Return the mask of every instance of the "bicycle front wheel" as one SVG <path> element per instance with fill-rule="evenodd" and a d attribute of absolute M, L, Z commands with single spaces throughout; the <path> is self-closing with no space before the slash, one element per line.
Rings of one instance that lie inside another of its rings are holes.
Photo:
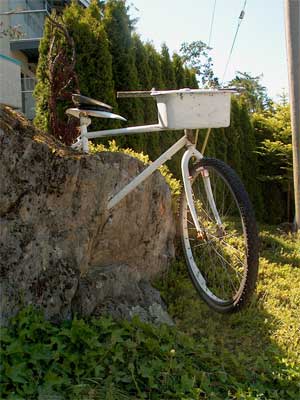
<path fill-rule="evenodd" d="M 198 233 L 189 210 L 184 191 L 181 198 L 180 215 L 182 241 L 189 272 L 196 289 L 207 304 L 216 311 L 223 313 L 238 311 L 246 304 L 254 290 L 258 271 L 258 234 L 253 210 L 247 193 L 237 174 L 222 161 L 210 158 L 203 158 L 190 171 L 194 204 L 201 229 Z M 217 210 L 220 218 L 218 224 L 210 205 L 204 183 L 208 176 Z"/>

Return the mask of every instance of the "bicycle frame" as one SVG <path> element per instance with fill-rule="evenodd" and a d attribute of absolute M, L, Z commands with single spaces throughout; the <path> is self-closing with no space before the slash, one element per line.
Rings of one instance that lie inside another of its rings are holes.
<path fill-rule="evenodd" d="M 202 232 L 197 216 L 193 200 L 193 194 L 191 184 L 191 179 L 189 171 L 189 162 L 193 156 L 200 161 L 203 157 L 202 153 L 196 149 L 196 145 L 189 140 L 187 129 L 184 135 L 173 145 L 123 188 L 109 199 L 106 210 L 110 210 L 114 207 L 127 195 L 146 179 L 156 170 L 168 160 L 169 160 L 183 147 L 187 148 L 182 159 L 181 166 L 184 188 L 189 209 L 196 228 L 198 233 Z M 91 123 L 91 119 L 81 115 L 80 120 L 81 136 L 80 138 L 84 152 L 88 152 L 88 139 L 95 138 L 101 138 L 109 136 L 114 136 L 122 134 L 126 134 L 147 133 L 167 130 L 157 124 L 106 130 L 91 132 L 87 132 L 87 126 Z M 209 203 L 217 223 L 221 227 L 221 221 L 215 203 L 212 192 L 208 171 L 206 169 L 206 173 L 202 173 Z"/>

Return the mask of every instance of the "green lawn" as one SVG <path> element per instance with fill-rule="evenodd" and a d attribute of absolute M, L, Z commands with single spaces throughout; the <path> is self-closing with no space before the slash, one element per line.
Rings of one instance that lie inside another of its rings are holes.
<path fill-rule="evenodd" d="M 274 228 L 263 228 L 261 232 L 261 259 L 257 291 L 249 307 L 238 314 L 222 315 L 212 312 L 199 298 L 187 275 L 183 261 L 177 260 L 168 274 L 158 285 L 169 307 L 169 311 L 176 323 L 177 328 L 161 327 L 156 328 L 135 320 L 131 322 L 115 322 L 108 318 L 95 319 L 85 321 L 76 319 L 57 326 L 45 321 L 42 316 L 32 310 L 25 310 L 11 322 L 10 328 L 2 330 L 2 361 L 0 366 L 1 382 L 1 399 L 76 400 L 113 399 L 200 399 L 223 400 L 229 399 L 258 400 L 300 400 L 300 238 L 281 233 Z"/>
<path fill-rule="evenodd" d="M 243 388 L 240 394 L 236 393 L 230 397 L 229 393 L 226 398 L 248 399 L 300 399 L 300 237 L 295 237 L 283 233 L 274 228 L 261 228 L 260 266 L 257 290 L 249 307 L 238 314 L 230 315 L 220 315 L 212 312 L 198 297 L 188 279 L 184 266 L 179 263 L 176 271 L 171 272 L 163 288 L 164 298 L 169 305 L 169 311 L 175 320 L 178 328 L 195 339 L 195 341 L 206 353 L 199 356 L 210 366 L 210 371 L 220 371 L 223 375 L 223 381 L 228 383 L 228 388 L 241 384 Z M 247 385 L 250 393 L 254 394 L 247 397 Z M 209 394 L 207 398 L 220 398 Z M 225 385 L 219 382 L 216 387 Z"/>

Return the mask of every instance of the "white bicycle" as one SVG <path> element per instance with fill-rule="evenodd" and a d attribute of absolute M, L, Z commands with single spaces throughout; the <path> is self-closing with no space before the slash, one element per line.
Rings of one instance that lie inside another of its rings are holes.
<path fill-rule="evenodd" d="M 253 210 L 247 193 L 241 181 L 235 172 L 221 160 L 203 157 L 205 143 L 201 152 L 196 149 L 199 128 L 208 128 L 205 144 L 211 128 L 229 127 L 231 95 L 235 90 L 231 89 L 215 90 L 200 90 L 181 89 L 181 90 L 141 92 L 119 92 L 117 97 L 152 97 L 157 101 L 158 124 L 88 132 L 87 128 L 91 122 L 90 117 L 111 118 L 127 121 L 123 117 L 112 113 L 111 107 L 99 101 L 80 95 L 72 95 L 76 107 L 68 109 L 66 113 L 80 119 L 81 134 L 73 147 L 85 152 L 89 151 L 88 140 L 110 136 L 157 132 L 168 130 L 184 130 L 184 135 L 164 153 L 110 199 L 107 205 L 108 211 L 114 207 L 157 169 L 182 148 L 187 147 L 181 161 L 184 189 L 181 197 L 180 214 L 180 225 L 182 242 L 189 273 L 196 288 L 206 303 L 216 311 L 224 313 L 238 311 L 247 303 L 255 288 L 258 270 L 258 234 Z"/>

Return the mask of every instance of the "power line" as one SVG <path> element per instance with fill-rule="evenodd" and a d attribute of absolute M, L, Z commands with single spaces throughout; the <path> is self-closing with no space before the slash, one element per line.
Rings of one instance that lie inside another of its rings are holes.
<path fill-rule="evenodd" d="M 216 1 L 218 0 L 215 0 L 214 3 L 212 16 L 211 21 L 210 31 L 208 43 L 208 47 L 210 47 L 212 32 L 214 20 L 216 5 Z"/>
<path fill-rule="evenodd" d="M 247 2 L 247 0 L 245 0 L 244 3 L 243 8 L 240 14 L 238 23 L 237 27 L 233 41 L 231 48 L 226 65 L 223 75 L 222 79 L 222 83 L 223 83 L 225 75 L 226 75 L 227 70 L 230 60 L 233 50 L 236 40 L 239 29 L 243 19 L 244 19 L 245 13 L 245 9 Z"/>

